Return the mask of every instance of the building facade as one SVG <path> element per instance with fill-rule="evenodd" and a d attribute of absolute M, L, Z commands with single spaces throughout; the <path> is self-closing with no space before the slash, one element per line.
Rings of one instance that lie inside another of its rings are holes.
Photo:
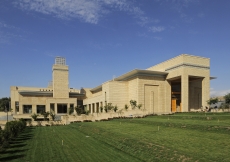
<path fill-rule="evenodd" d="M 92 114 L 101 112 L 101 108 L 110 103 L 117 106 L 119 110 L 124 109 L 126 104 L 129 105 L 131 100 L 137 101 L 137 103 L 142 105 L 141 109 L 145 110 L 149 114 L 165 114 L 175 112 L 186 112 L 206 106 L 210 93 L 210 71 L 210 59 L 202 57 L 185 54 L 183 54 L 176 57 L 156 65 L 144 70 L 135 69 L 118 77 L 104 83 L 94 88 L 83 88 L 80 90 L 69 88 L 68 75 L 69 77 L 68 67 L 64 58 L 56 57 L 53 67 L 53 79 L 51 84 L 46 88 L 23 87 L 15 86 L 11 86 L 11 106 L 13 110 L 13 114 L 29 116 L 34 113 L 40 113 L 44 111 L 51 111 L 60 115 L 68 113 L 68 108 L 82 105 Z"/>
<path fill-rule="evenodd" d="M 68 67 L 65 62 L 65 58 L 60 57 L 56 57 L 55 62 L 52 69 L 52 76 L 53 80 L 49 84 L 47 88 L 25 87 L 15 86 L 11 86 L 11 107 L 15 118 L 30 118 L 31 114 L 40 114 L 47 111 L 62 115 L 68 113 L 68 108 L 72 107 L 73 109 L 81 101 L 84 94 L 81 94 L 79 89 L 69 88 L 69 83 L 68 79 L 69 75 L 69 71 Z"/>
<path fill-rule="evenodd" d="M 210 76 L 210 59 L 202 57 L 185 54 L 183 54 L 176 57 L 156 65 L 144 70 L 136 69 L 129 72 L 110 81 L 108 81 L 97 87 L 87 90 L 86 97 L 83 101 L 84 104 L 91 113 L 99 112 L 99 107 L 111 103 L 121 109 L 124 109 L 125 104 L 129 104 L 130 100 L 135 100 L 137 103 L 142 105 L 142 109 L 146 110 L 150 115 L 151 113 L 158 114 L 164 114 L 174 112 L 187 112 L 193 110 L 199 109 L 203 106 L 207 106 L 207 101 L 210 96 L 210 79 L 213 79 Z"/>

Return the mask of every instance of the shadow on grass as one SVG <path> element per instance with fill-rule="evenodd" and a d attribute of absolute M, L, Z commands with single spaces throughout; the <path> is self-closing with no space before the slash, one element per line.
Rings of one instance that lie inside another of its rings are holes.
<path fill-rule="evenodd" d="M 13 155 L 5 157 L 0 158 L 0 161 L 9 161 L 17 159 L 22 158 L 26 155 L 22 154 L 20 155 Z"/>
<path fill-rule="evenodd" d="M 25 152 L 29 150 L 27 149 L 23 149 L 27 144 L 26 145 L 26 141 L 32 139 L 33 135 L 33 134 L 32 130 L 35 128 L 27 127 L 18 137 L 10 141 L 10 145 L 9 148 L 4 151 L 0 152 L 0 153 L 2 156 L 1 158 L 0 156 L 0 161 L 9 161 L 22 158 L 25 157 L 24 151 Z"/>

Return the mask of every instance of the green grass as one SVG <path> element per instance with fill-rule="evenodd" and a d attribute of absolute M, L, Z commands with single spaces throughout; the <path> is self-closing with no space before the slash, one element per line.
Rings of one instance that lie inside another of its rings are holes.
<path fill-rule="evenodd" d="M 119 119 L 103 122 L 93 122 L 76 123 L 65 126 L 37 127 L 28 127 L 18 138 L 11 142 L 11 147 L 0 154 L 0 161 L 22 161 L 26 162 L 39 161 L 58 161 L 62 162 L 81 161 L 139 161 L 230 161 L 230 157 L 229 153 L 230 147 L 229 141 L 230 137 L 230 113 L 178 113 L 173 115 L 151 116 L 140 119 Z"/>

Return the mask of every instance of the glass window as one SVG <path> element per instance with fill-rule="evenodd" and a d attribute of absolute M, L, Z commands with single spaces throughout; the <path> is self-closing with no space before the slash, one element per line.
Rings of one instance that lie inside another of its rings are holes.
<path fill-rule="evenodd" d="M 32 105 L 23 105 L 23 113 L 26 114 L 31 114 L 32 112 Z"/>
<path fill-rule="evenodd" d="M 57 104 L 57 113 L 67 113 L 67 104 Z"/>
<path fill-rule="evenodd" d="M 51 112 L 55 112 L 55 106 L 54 108 L 55 105 L 56 104 L 52 103 L 50 105 L 50 110 Z"/>
<path fill-rule="evenodd" d="M 15 108 L 16 112 L 19 112 L 19 102 L 17 100 L 15 103 Z"/>
<path fill-rule="evenodd" d="M 45 107 L 45 105 L 37 105 L 37 113 L 40 114 L 44 112 L 46 112 Z"/>

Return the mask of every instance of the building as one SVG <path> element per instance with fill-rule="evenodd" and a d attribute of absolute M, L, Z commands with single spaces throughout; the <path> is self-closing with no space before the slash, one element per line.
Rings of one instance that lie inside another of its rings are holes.
<path fill-rule="evenodd" d="M 176 57 L 149 68 L 145 70 L 135 69 L 110 81 L 108 81 L 99 86 L 92 89 L 88 89 L 86 92 L 86 97 L 83 101 L 84 105 L 86 105 L 88 110 L 92 113 L 99 111 L 99 107 L 111 103 L 121 109 L 124 108 L 124 104 L 129 104 L 130 100 L 135 100 L 138 104 L 142 104 L 142 108 L 148 112 L 146 113 L 164 114 L 174 112 L 186 112 L 198 109 L 207 105 L 207 101 L 210 96 L 210 79 L 214 79 L 210 75 L 210 59 L 202 57 L 183 54 Z"/>
<path fill-rule="evenodd" d="M 39 114 L 46 111 L 53 112 L 60 115 L 67 114 L 68 112 L 68 108 L 77 106 L 77 104 L 82 104 L 82 102 L 84 95 L 80 93 L 80 90 L 69 88 L 69 80 L 68 82 L 69 72 L 67 64 L 65 58 L 60 57 L 56 57 L 55 62 L 52 69 L 52 76 L 53 80 L 49 84 L 47 88 L 24 87 L 16 86 L 12 86 L 10 90 L 11 90 L 11 107 L 13 110 L 14 117 L 19 118 L 23 117 L 24 118 L 30 118 L 31 114 Z"/>
<path fill-rule="evenodd" d="M 83 88 L 80 90 L 69 88 L 68 79 L 68 67 L 64 58 L 60 57 L 56 57 L 53 67 L 53 79 L 51 84 L 46 88 L 40 88 L 11 86 L 11 106 L 13 110 L 13 114 L 17 114 L 19 118 L 23 115 L 29 116 L 33 113 L 40 113 L 43 111 L 53 111 L 54 113 L 62 115 L 67 113 L 69 107 L 74 107 L 78 105 L 84 105 L 86 110 L 88 110 L 91 114 L 101 112 L 100 107 L 103 107 L 109 103 L 117 105 L 118 109 L 123 109 L 126 103 L 128 106 L 131 100 L 135 100 L 139 105 L 140 103 L 147 114 L 165 114 L 175 112 L 186 112 L 206 106 L 210 95 L 210 79 L 214 79 L 210 75 L 210 59 L 202 57 L 185 54 L 183 54 L 176 57 L 156 65 L 144 70 L 136 69 L 131 71 L 91 89 L 87 88 Z"/>

